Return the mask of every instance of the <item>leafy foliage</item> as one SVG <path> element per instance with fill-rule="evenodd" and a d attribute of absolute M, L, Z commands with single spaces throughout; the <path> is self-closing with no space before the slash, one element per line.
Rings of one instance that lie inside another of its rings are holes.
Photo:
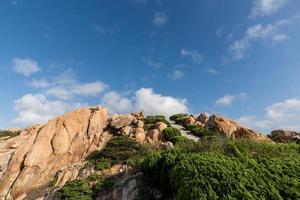
<path fill-rule="evenodd" d="M 92 194 L 93 194 L 92 190 L 86 181 L 82 180 L 73 180 L 75 181 L 70 181 L 65 184 L 61 190 L 60 189 L 56 195 L 56 199 L 59 200 L 92 200 Z"/>
<path fill-rule="evenodd" d="M 192 125 L 187 125 L 186 128 L 188 130 L 194 135 L 199 136 L 197 137 L 201 137 L 212 136 L 216 134 L 212 131 L 206 128 L 203 128 L 196 125 L 194 125 L 190 124 Z"/>
<path fill-rule="evenodd" d="M 150 185 L 161 188 L 165 196 L 170 196 L 175 199 L 300 199 L 300 156 L 299 145 L 291 144 L 287 145 L 267 144 L 259 143 L 251 141 L 230 141 L 226 140 L 220 141 L 208 141 L 201 143 L 186 141 L 188 144 L 193 146 L 189 149 L 183 149 L 177 145 L 177 149 L 172 151 L 151 154 L 142 164 L 142 169 Z M 208 146 L 209 150 L 204 149 Z"/>
<path fill-rule="evenodd" d="M 181 134 L 179 130 L 173 127 L 169 127 L 163 130 L 163 132 L 164 136 L 167 141 L 172 141 L 170 142 L 174 143 L 178 142 L 179 137 L 181 137 Z"/>
<path fill-rule="evenodd" d="M 164 116 L 160 115 L 157 115 L 153 116 L 148 116 L 143 119 L 143 120 L 146 126 L 147 125 L 152 125 L 158 122 L 162 122 L 168 125 L 169 127 L 170 125 L 170 123 L 166 120 Z"/>

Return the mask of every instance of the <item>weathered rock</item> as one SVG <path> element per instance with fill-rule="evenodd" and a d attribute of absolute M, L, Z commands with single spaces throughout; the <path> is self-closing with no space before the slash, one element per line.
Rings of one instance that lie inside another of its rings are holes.
<path fill-rule="evenodd" d="M 138 112 L 130 114 L 138 120 L 142 120 L 144 118 L 144 114 L 143 111 L 140 111 Z"/>
<path fill-rule="evenodd" d="M 166 124 L 162 122 L 158 122 L 155 124 L 155 128 L 161 132 L 168 127 L 167 124 Z"/>
<path fill-rule="evenodd" d="M 198 121 L 205 125 L 206 123 L 209 119 L 209 117 L 207 113 L 199 113 L 201 114 L 197 117 L 197 121 Z"/>
<path fill-rule="evenodd" d="M 139 128 L 143 128 L 144 126 L 144 122 L 142 120 L 138 120 L 137 123 L 137 127 Z"/>
<path fill-rule="evenodd" d="M 111 117 L 110 126 L 116 129 L 119 129 L 123 127 L 128 126 L 132 123 L 135 118 L 131 115 L 114 115 Z"/>
<path fill-rule="evenodd" d="M 275 130 L 271 132 L 271 136 L 270 136 L 273 141 L 278 142 L 289 142 L 293 141 L 298 140 L 299 136 L 300 138 L 300 133 L 294 132 L 295 131 L 279 130 Z"/>
<path fill-rule="evenodd" d="M 199 127 L 205 127 L 205 124 L 201 123 L 200 121 L 196 121 L 195 124 L 196 125 Z"/>
<path fill-rule="evenodd" d="M 153 142 L 158 142 L 160 138 L 160 131 L 157 129 L 153 129 L 149 131 L 149 136 Z"/>
<path fill-rule="evenodd" d="M 207 128 L 212 129 L 225 137 L 234 139 L 237 138 L 244 138 L 259 141 L 271 141 L 269 138 L 263 135 L 259 134 L 252 130 L 247 128 L 242 127 L 234 121 L 222 116 L 218 115 L 212 115 L 207 122 L 206 125 Z"/>
<path fill-rule="evenodd" d="M 71 170 L 72 166 L 78 162 L 82 161 L 88 154 L 97 149 L 101 149 L 105 143 L 109 140 L 110 136 L 108 133 L 103 133 L 103 129 L 106 125 L 108 117 L 106 109 L 98 108 L 84 108 L 78 109 L 73 112 L 67 113 L 62 116 L 49 121 L 46 125 L 32 127 L 23 131 L 21 135 L 15 138 L 22 142 L 17 145 L 15 150 L 9 159 L 6 169 L 0 178 L 0 199 L 23 199 L 28 192 L 47 184 L 61 170 L 67 169 L 65 175 L 60 180 L 61 183 L 73 178 L 75 170 Z M 2 151 L 4 147 L 0 147 L 0 152 Z"/>
<path fill-rule="evenodd" d="M 132 127 L 130 126 L 126 126 L 121 129 L 122 134 L 127 135 L 127 136 L 130 135 L 131 131 L 132 133 Z"/>
<path fill-rule="evenodd" d="M 162 149 L 167 150 L 175 148 L 174 147 L 173 143 L 169 141 L 165 142 L 167 143 L 162 143 L 161 145 Z"/>
<path fill-rule="evenodd" d="M 146 136 L 145 132 L 143 128 L 136 128 L 135 133 L 135 138 L 136 142 L 141 143 L 143 143 L 145 140 Z"/>
<path fill-rule="evenodd" d="M 191 115 L 186 118 L 186 123 L 187 125 L 191 124 L 195 124 L 196 120 L 194 117 L 194 116 Z"/>

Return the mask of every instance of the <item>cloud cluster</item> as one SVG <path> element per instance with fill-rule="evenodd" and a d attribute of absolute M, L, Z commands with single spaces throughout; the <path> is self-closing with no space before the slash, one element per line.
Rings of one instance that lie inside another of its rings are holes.
<path fill-rule="evenodd" d="M 28 77 L 33 74 L 38 72 L 42 69 L 41 68 L 36 61 L 28 58 L 14 58 L 12 61 L 12 65 L 13 69 L 15 72 L 23 75 L 27 77 Z"/>
<path fill-rule="evenodd" d="M 252 19 L 263 16 L 269 16 L 275 13 L 281 8 L 287 4 L 288 0 L 254 0 L 251 14 L 249 16 L 250 19 Z"/>
<path fill-rule="evenodd" d="M 203 61 L 204 57 L 204 55 L 200 53 L 196 50 L 182 49 L 181 51 L 181 55 L 185 57 L 190 57 L 194 63 L 199 64 Z"/>
<path fill-rule="evenodd" d="M 104 95 L 103 99 L 101 104 L 109 109 L 111 113 L 127 113 L 134 112 L 140 110 L 144 110 L 146 115 L 158 115 L 156 114 L 162 115 L 169 116 L 175 113 L 183 113 L 188 112 L 188 108 L 186 99 L 175 98 L 170 96 L 164 96 L 160 94 L 155 93 L 152 88 L 142 88 L 137 90 L 131 98 L 127 98 L 116 92 L 112 91 Z"/>
<path fill-rule="evenodd" d="M 218 99 L 215 103 L 216 106 L 228 106 L 232 105 L 233 102 L 238 100 L 242 100 L 246 98 L 247 94 L 243 93 L 239 93 L 241 94 L 231 95 L 226 95 Z"/>
<path fill-rule="evenodd" d="M 154 15 L 154 16 L 152 20 L 152 24 L 155 26 L 159 27 L 163 26 L 168 22 L 168 18 L 166 14 L 165 13 L 157 12 Z"/>
<path fill-rule="evenodd" d="M 49 100 L 45 95 L 41 94 L 27 94 L 22 97 L 14 102 L 15 104 L 15 109 L 18 113 L 17 117 L 11 122 L 16 125 L 21 126 L 25 126 L 38 123 L 44 123 L 48 120 L 58 115 L 60 115 L 75 108 L 83 106 L 81 105 L 83 104 L 73 102 L 69 102 L 67 103 L 62 101 L 56 100 Z"/>
<path fill-rule="evenodd" d="M 281 42 L 287 39 L 288 37 L 284 32 L 283 34 L 282 28 L 290 23 L 288 20 L 281 20 L 274 24 L 268 24 L 264 25 L 262 24 L 258 24 L 248 27 L 244 35 L 244 37 L 235 41 L 231 44 L 229 48 L 229 52 L 234 60 L 239 60 L 245 57 L 245 54 L 248 49 L 251 45 L 253 43 L 257 41 L 265 41 L 273 43 L 271 44 L 276 44 Z"/>
<path fill-rule="evenodd" d="M 268 130 L 270 131 L 276 129 L 285 129 L 289 130 L 300 131 L 300 99 L 285 99 L 287 100 L 281 102 L 275 103 L 265 108 L 265 113 L 263 117 L 251 116 L 243 116 L 237 119 L 238 122 L 244 125 L 255 129 L 264 130 Z"/>

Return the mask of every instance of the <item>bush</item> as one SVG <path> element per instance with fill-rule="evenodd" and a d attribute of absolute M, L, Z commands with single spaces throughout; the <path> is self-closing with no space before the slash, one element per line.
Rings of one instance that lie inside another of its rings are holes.
<path fill-rule="evenodd" d="M 169 119 L 173 121 L 176 121 L 176 119 L 181 118 L 185 118 L 189 115 L 186 114 L 181 113 L 177 114 L 170 116 L 170 118 Z"/>
<path fill-rule="evenodd" d="M 152 124 L 152 125 L 158 122 L 162 122 L 168 125 L 169 127 L 170 125 L 170 123 L 166 120 L 164 116 L 160 115 L 155 115 L 157 116 L 148 116 L 143 119 L 146 126 L 148 124 Z"/>
<path fill-rule="evenodd" d="M 175 143 L 178 141 L 178 137 L 181 137 L 181 134 L 179 130 L 173 127 L 169 127 L 163 130 L 163 134 L 166 140 Z"/>
<path fill-rule="evenodd" d="M 92 195 L 93 193 L 90 187 L 86 181 L 82 180 L 75 180 L 73 181 L 69 181 L 57 192 L 56 197 L 57 200 L 92 200 Z"/>
<path fill-rule="evenodd" d="M 173 199 L 300 199 L 300 157 L 299 146 L 281 146 L 245 141 L 233 141 L 214 142 L 210 141 L 210 146 L 216 146 L 219 148 L 210 147 L 210 153 L 201 148 L 203 144 L 195 142 L 190 143 L 195 145 L 192 153 L 180 148 L 171 151 L 153 154 L 146 159 L 141 166 L 146 178 L 145 178 L 152 187 L 162 188 L 163 196 L 169 196 Z M 279 150 L 284 151 L 279 153 L 279 156 L 274 153 Z"/>
<path fill-rule="evenodd" d="M 152 146 L 138 144 L 133 140 L 126 136 L 114 136 L 107 144 L 105 148 L 102 150 L 94 153 L 88 157 L 88 163 L 92 163 L 92 164 L 96 170 L 102 170 L 111 167 L 112 165 L 119 164 L 126 164 L 135 165 L 141 162 L 142 159 L 153 150 Z"/>
<path fill-rule="evenodd" d="M 196 125 L 187 125 L 186 128 L 188 130 L 194 135 L 200 137 L 212 136 L 216 134 L 212 131 L 208 129 L 200 127 Z"/>

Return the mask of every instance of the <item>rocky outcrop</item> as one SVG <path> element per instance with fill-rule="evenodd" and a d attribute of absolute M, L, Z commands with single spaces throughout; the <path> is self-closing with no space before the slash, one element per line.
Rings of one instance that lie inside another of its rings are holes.
<path fill-rule="evenodd" d="M 93 151 L 101 149 L 110 138 L 110 134 L 102 130 L 106 127 L 108 117 L 107 110 L 102 108 L 97 107 L 95 108 L 85 108 L 79 109 L 52 120 L 44 125 L 33 126 L 22 131 L 20 135 L 7 141 L 0 146 L 1 158 L 0 157 L 2 172 L 0 175 L 0 199 L 24 199 L 29 192 L 35 189 L 48 184 L 52 180 L 55 175 L 59 174 L 59 183 L 63 184 L 68 180 L 76 177 L 76 164 L 81 162 L 89 154 Z M 7 152 L 8 149 L 13 151 Z"/>
<path fill-rule="evenodd" d="M 228 138 L 234 139 L 237 138 L 242 138 L 254 140 L 259 141 L 271 141 L 269 138 L 250 129 L 241 126 L 234 121 L 222 116 L 218 115 L 211 115 L 205 126 L 210 129 L 211 129 L 224 136 Z"/>
<path fill-rule="evenodd" d="M 296 142 L 300 142 L 300 133 L 294 132 L 295 131 L 279 130 L 275 130 L 271 132 L 271 136 L 270 137 L 273 141 L 278 142 L 290 142 L 294 141 Z"/>
<path fill-rule="evenodd" d="M 200 122 L 200 123 L 205 125 L 207 122 L 209 118 L 208 114 L 206 113 L 199 113 L 201 114 L 197 117 L 197 121 Z"/>

